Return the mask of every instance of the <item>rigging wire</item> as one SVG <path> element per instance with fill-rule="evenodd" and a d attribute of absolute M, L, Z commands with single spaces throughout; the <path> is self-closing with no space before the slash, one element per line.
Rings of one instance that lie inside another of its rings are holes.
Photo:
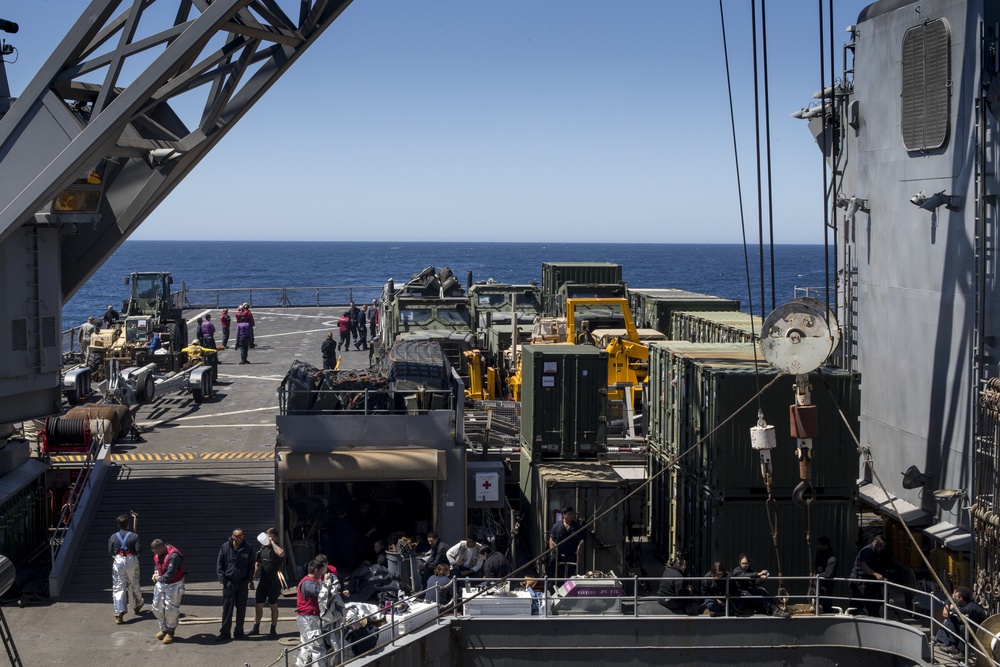
<path fill-rule="evenodd" d="M 833 213 L 831 224 L 825 224 L 826 231 L 825 238 L 832 232 L 833 244 L 834 270 L 836 272 L 838 237 L 838 229 L 837 216 L 832 203 L 836 201 L 839 160 L 839 139 L 840 123 L 835 123 L 833 129 L 838 135 L 831 145 L 831 162 L 833 166 L 830 193 L 830 198 L 823 208 Z M 830 77 L 831 99 L 831 111 L 836 109 L 835 53 L 834 42 L 834 0 L 829 0 L 829 18 Z M 829 241 L 824 248 L 826 286 L 827 296 L 826 300 L 827 310 L 831 312 L 830 299 Z"/>
<path fill-rule="evenodd" d="M 757 21 L 756 0 L 750 0 L 751 8 L 752 50 L 755 134 L 757 199 L 758 244 L 759 258 L 758 258 L 761 300 L 760 304 L 762 320 L 766 318 L 765 307 L 766 296 L 764 266 L 764 245 L 762 181 L 761 161 L 760 112 L 760 97 L 757 34 Z"/>
<path fill-rule="evenodd" d="M 742 194 L 741 175 L 739 163 L 739 155 L 733 102 L 732 83 L 726 33 L 724 12 L 722 0 L 719 0 L 719 7 L 723 49 L 725 65 L 734 159 L 742 238 L 748 302 L 748 310 L 751 316 L 750 320 L 751 334 L 756 336 L 755 327 L 753 320 L 754 305 L 751 279 L 744 203 Z M 760 392 L 759 361 L 756 344 L 754 346 L 754 362 L 756 387 Z"/>
<path fill-rule="evenodd" d="M 829 140 L 831 159 L 833 156 L 835 142 L 830 134 L 832 129 L 829 122 L 827 92 L 826 88 L 825 71 L 823 0 L 817 0 L 818 4 L 819 26 L 819 49 L 820 71 L 821 113 L 823 120 L 822 136 L 824 145 Z M 823 209 L 824 268 L 825 300 L 828 311 L 830 296 L 829 257 L 829 233 L 831 192 L 828 188 L 827 163 L 827 158 L 825 154 L 822 163 Z M 832 28 L 833 18 L 831 13 L 830 19 L 831 41 L 831 60 L 832 62 Z M 829 109 L 832 111 L 832 89 Z M 831 62 L 831 73 L 833 69 L 833 63 Z"/>
<path fill-rule="evenodd" d="M 761 0 L 762 47 L 764 86 L 765 149 L 766 153 L 767 202 L 769 230 L 769 261 L 771 288 L 771 311 L 776 309 L 775 296 L 776 285 L 775 270 L 774 226 L 773 205 L 773 193 L 769 99 L 769 78 L 767 38 L 766 0 Z"/>
<path fill-rule="evenodd" d="M 773 214 L 769 111 L 769 97 L 766 30 L 766 0 L 761 0 L 761 51 L 763 70 L 763 95 L 765 134 L 764 145 L 767 167 L 766 171 L 768 195 L 769 242 L 769 258 L 771 278 L 771 310 L 775 309 Z M 761 299 L 761 319 L 765 319 L 765 304 L 766 298 L 764 250 L 763 205 L 761 163 L 760 120 L 759 113 L 761 94 L 757 87 L 757 57 L 755 0 L 751 0 L 752 10 L 755 96 L 756 148 L 757 179 L 758 189 L 758 218 L 760 257 Z M 782 580 L 782 569 L 779 545 L 779 533 L 777 503 L 773 496 L 773 484 L 770 478 L 767 482 L 768 497 L 765 501 L 765 509 L 771 533 L 777 568 L 779 592 L 783 589 Z"/>

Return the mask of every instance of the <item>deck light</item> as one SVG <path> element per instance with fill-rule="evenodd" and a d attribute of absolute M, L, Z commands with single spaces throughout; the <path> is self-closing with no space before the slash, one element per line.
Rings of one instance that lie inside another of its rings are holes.
<path fill-rule="evenodd" d="M 960 499 L 968 500 L 968 495 L 964 490 L 952 489 L 942 489 L 934 492 L 934 497 L 944 510 L 950 511 Z M 963 503 L 962 509 L 967 509 L 967 504 Z"/>
<path fill-rule="evenodd" d="M 947 194 L 943 190 L 928 196 L 922 191 L 920 191 L 911 197 L 909 201 L 920 208 L 927 210 L 933 211 L 942 206 L 944 206 L 950 210 L 954 211 L 958 210 L 958 203 L 955 197 Z"/>
<path fill-rule="evenodd" d="M 920 469 L 916 465 L 911 465 L 903 474 L 903 480 L 902 484 L 904 489 L 914 489 L 924 487 L 928 481 L 930 477 L 927 473 L 921 473 Z"/>
<path fill-rule="evenodd" d="M 838 194 L 835 203 L 839 207 L 845 210 L 847 218 L 853 218 L 855 214 L 859 211 L 866 213 L 870 212 L 868 203 L 868 199 L 864 199 L 853 195 L 849 198 L 842 194 Z"/>

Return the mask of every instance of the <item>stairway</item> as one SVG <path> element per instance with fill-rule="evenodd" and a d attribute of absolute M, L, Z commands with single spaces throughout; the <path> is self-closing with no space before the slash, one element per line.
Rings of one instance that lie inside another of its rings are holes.
<path fill-rule="evenodd" d="M 185 567 L 188 585 L 216 581 L 216 561 L 219 550 L 234 528 L 243 528 L 249 543 L 256 546 L 256 534 L 275 524 L 274 463 L 269 460 L 216 460 L 164 461 L 117 464 L 110 472 L 92 524 L 83 544 L 66 591 L 61 598 L 70 601 L 111 601 L 111 560 L 107 550 L 108 539 L 116 529 L 115 517 L 133 510 L 138 514 L 138 531 L 142 552 L 140 556 L 141 584 L 145 590 L 151 585 L 152 557 L 149 544 L 156 537 L 176 546 L 185 556 Z"/>

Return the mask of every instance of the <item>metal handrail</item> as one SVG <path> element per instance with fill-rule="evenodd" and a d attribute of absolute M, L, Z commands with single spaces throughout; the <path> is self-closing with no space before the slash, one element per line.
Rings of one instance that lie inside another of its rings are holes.
<path fill-rule="evenodd" d="M 436 396 L 444 398 L 446 404 L 439 407 L 424 406 L 416 409 L 420 414 L 440 410 L 454 411 L 454 390 L 449 389 L 433 390 L 388 390 L 356 389 L 349 390 L 327 389 L 310 390 L 297 388 L 288 389 L 281 385 L 278 390 L 279 414 L 283 416 L 292 415 L 310 415 L 333 414 L 341 415 L 412 414 L 412 410 L 408 408 L 396 409 L 376 406 L 383 405 L 392 405 L 394 396 L 418 394 L 430 399 Z M 341 401 L 341 404 L 350 404 L 350 407 L 334 408 L 312 408 L 305 410 L 294 409 L 290 411 L 288 405 L 295 397 L 304 395 L 315 395 L 318 403 L 320 398 L 341 395 L 349 399 L 361 396 L 362 400 L 359 405 L 354 400 Z"/>
<path fill-rule="evenodd" d="M 350 302 L 365 303 L 381 297 L 383 289 L 381 285 L 359 285 L 357 286 L 321 286 L 246 288 L 189 288 L 185 286 L 179 291 L 171 294 L 175 306 L 183 308 L 211 308 L 232 307 L 244 302 L 248 303 L 251 307 L 298 307 L 347 306 Z"/>
<path fill-rule="evenodd" d="M 402 633 L 398 632 L 399 621 L 393 608 L 384 609 L 365 617 L 373 622 L 387 618 L 389 623 L 389 640 L 378 645 L 377 650 L 392 644 L 397 640 L 436 622 L 444 616 L 462 616 L 462 605 L 470 601 L 459 596 L 459 586 L 482 586 L 471 599 L 483 595 L 504 585 L 519 584 L 527 589 L 530 584 L 540 582 L 545 586 L 538 596 L 538 619 L 549 618 L 553 602 L 559 598 L 549 593 L 550 584 L 559 583 L 552 579 L 510 578 L 499 582 L 483 579 L 466 579 L 452 578 L 452 603 L 442 609 L 439 603 L 439 612 L 433 620 Z M 901 618 L 909 617 L 923 621 L 929 629 L 931 639 L 943 625 L 935 619 L 935 614 L 945 603 L 930 593 L 885 581 L 866 581 L 864 583 L 877 585 L 881 590 L 882 613 L 875 619 L 891 622 L 890 612 Z M 808 593 L 795 595 L 783 593 L 773 596 L 786 604 L 793 599 L 812 603 L 815 615 L 820 615 L 819 582 L 848 583 L 854 580 L 844 578 L 824 579 L 817 576 L 781 577 L 781 583 L 801 584 L 809 589 Z M 639 602 L 657 601 L 662 597 L 654 594 L 640 594 L 643 584 L 659 584 L 660 578 L 613 577 L 609 574 L 608 578 L 613 578 L 623 584 L 630 581 L 633 593 L 610 599 L 629 600 L 633 603 L 632 616 L 639 616 Z M 928 596 L 929 608 L 927 614 L 896 604 L 897 599 L 906 599 L 911 596 Z M 972 642 L 965 642 L 960 635 L 949 633 L 965 644 L 965 660 L 974 655 L 990 664 L 995 664 L 990 656 L 985 656 Z M 853 610 L 850 606 L 851 597 L 825 595 L 821 597 L 847 604 L 837 607 L 839 616 L 850 615 Z M 335 632 L 341 632 L 341 651 L 344 655 L 353 644 L 343 642 L 344 628 L 333 629 L 313 641 L 320 641 Z M 403 599 L 409 603 L 423 598 L 427 590 L 411 594 Z M 702 577 L 680 577 L 676 580 L 699 583 L 706 578 Z M 705 595 L 691 595 L 678 598 L 694 601 L 704 600 Z M 589 614 L 584 611 L 574 611 L 575 616 L 601 615 L 608 616 L 606 612 Z M 731 598 L 727 596 L 724 615 L 729 616 Z M 343 664 L 353 661 L 353 657 L 332 663 L 332 656 L 328 656 L 332 664 Z M 289 655 L 295 648 L 285 650 L 285 664 L 289 666 Z M 742 600 L 763 599 L 757 596 L 740 596 Z M 657 619 L 670 620 L 671 615 L 656 615 Z M 931 643 L 931 658 L 933 662 L 936 646 Z M 998 636 L 986 631 L 987 635 L 995 640 Z M 598 597 L 588 597 L 592 600 L 609 599 Z M 686 618 L 682 615 L 675 618 Z"/>
<path fill-rule="evenodd" d="M 354 300 L 359 304 L 369 303 L 382 297 L 383 285 L 281 287 L 277 288 L 189 288 L 184 285 L 182 289 L 171 293 L 170 298 L 174 307 L 183 309 L 235 307 L 239 304 L 246 302 L 252 307 L 265 307 L 273 301 L 274 307 L 305 307 L 346 306 Z M 73 353 L 77 352 L 78 325 L 62 331 L 62 352 Z"/>

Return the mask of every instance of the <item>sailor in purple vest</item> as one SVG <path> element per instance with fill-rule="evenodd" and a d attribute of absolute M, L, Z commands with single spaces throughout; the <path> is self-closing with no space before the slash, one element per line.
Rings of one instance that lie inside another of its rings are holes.
<path fill-rule="evenodd" d="M 214 336 L 216 330 L 214 325 L 211 320 L 210 314 L 205 314 L 203 323 L 201 325 L 201 335 L 203 343 L 203 346 L 211 350 L 217 350 L 217 345 Z"/>
<path fill-rule="evenodd" d="M 249 321 L 245 319 L 240 319 L 237 325 L 237 333 L 236 346 L 240 351 L 240 355 L 241 359 L 240 364 L 245 364 L 249 363 L 247 359 L 249 349 L 251 341 L 252 329 Z"/>

